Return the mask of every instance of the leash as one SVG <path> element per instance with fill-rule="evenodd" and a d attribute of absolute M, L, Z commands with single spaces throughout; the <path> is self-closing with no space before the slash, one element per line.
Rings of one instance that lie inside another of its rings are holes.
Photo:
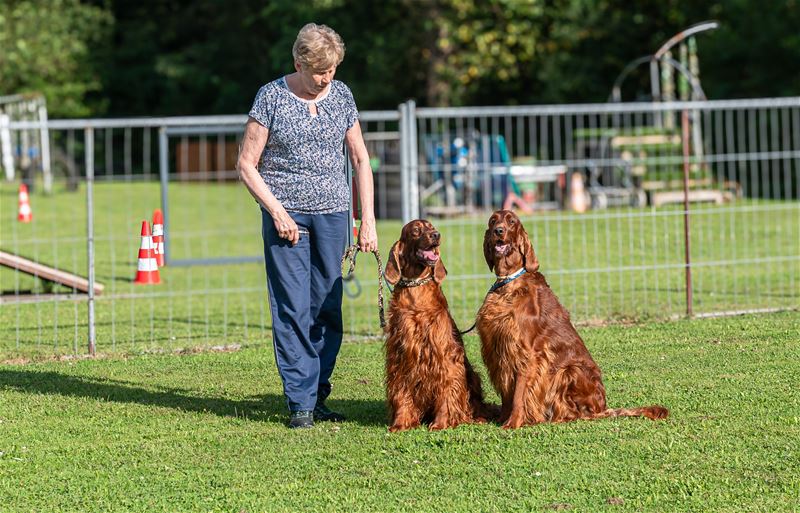
<path fill-rule="evenodd" d="M 490 288 L 485 297 L 499 288 L 507 284 L 521 276 L 526 273 L 526 269 L 524 267 L 510 275 L 504 276 L 498 276 L 496 281 Z M 464 335 L 472 331 L 476 326 L 475 322 L 470 328 L 465 331 L 460 332 L 461 335 Z"/>
<path fill-rule="evenodd" d="M 371 252 L 375 255 L 377 263 L 378 271 L 378 298 L 379 318 L 381 330 L 385 328 L 384 304 L 383 291 L 383 267 L 379 251 L 377 248 Z M 344 267 L 344 262 L 349 259 L 350 263 L 349 269 L 345 276 L 344 274 L 342 279 L 348 279 L 353 273 L 355 268 L 357 255 L 360 250 L 359 246 L 356 243 L 347 248 L 344 254 L 343 254 L 340 266 Z"/>

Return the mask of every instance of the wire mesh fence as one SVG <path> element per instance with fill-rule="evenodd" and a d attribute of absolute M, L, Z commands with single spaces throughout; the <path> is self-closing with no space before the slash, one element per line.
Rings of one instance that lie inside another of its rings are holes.
<path fill-rule="evenodd" d="M 688 307 L 695 316 L 798 307 L 800 252 L 800 98 L 714 102 L 498 108 L 416 109 L 406 104 L 397 111 L 363 113 L 361 121 L 373 164 L 380 247 L 385 258 L 405 218 L 428 216 L 443 234 L 442 258 L 450 272 L 444 286 L 455 319 L 462 329 L 469 325 L 494 278 L 483 259 L 482 238 L 490 211 L 505 206 L 519 211 L 550 284 L 578 322 L 655 319 L 686 315 Z M 93 299 L 97 351 L 179 350 L 198 346 L 268 343 L 271 334 L 258 207 L 238 180 L 234 168 L 244 117 L 227 117 L 120 120 L 48 121 L 47 129 L 53 161 L 53 191 L 48 195 L 34 182 L 31 192 L 32 223 L 17 222 L 17 183 L 1 184 L 0 250 L 83 278 L 89 274 L 87 192 L 91 189 L 95 279 L 104 289 Z M 8 355 L 83 353 L 87 348 L 90 301 L 82 291 L 5 266 L 0 268 L 2 352 Z M 373 257 L 360 255 L 354 279 L 345 282 L 345 328 L 350 338 L 379 335 L 377 308 L 379 277 Z M 151 221 L 155 208 L 165 209 L 169 260 L 160 270 L 161 285 L 134 284 L 143 220 Z M 5 124 L 13 132 L 42 129 L 32 121 Z M 91 188 L 86 180 L 89 166 L 94 170 Z"/>
<path fill-rule="evenodd" d="M 797 307 L 800 239 L 800 106 L 795 98 L 786 99 L 713 102 L 417 110 L 419 198 L 418 209 L 422 216 L 449 216 L 436 224 L 451 235 L 444 244 L 447 253 L 457 257 L 456 273 L 451 268 L 451 306 L 462 311 L 456 317 L 471 319 L 488 287 L 481 246 L 487 211 L 500 207 L 518 209 L 533 241 L 544 273 L 574 317 L 580 321 L 661 318 L 683 315 L 715 315 L 740 311 Z"/>

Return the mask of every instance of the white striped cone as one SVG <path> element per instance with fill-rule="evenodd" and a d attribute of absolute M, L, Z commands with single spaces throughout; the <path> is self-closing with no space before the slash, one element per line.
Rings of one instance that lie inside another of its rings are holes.
<path fill-rule="evenodd" d="M 142 221 L 141 242 L 138 256 L 137 271 L 136 277 L 133 283 L 140 284 L 158 284 L 161 282 L 157 264 L 153 248 L 153 243 L 149 225 L 147 221 Z"/>
<path fill-rule="evenodd" d="M 153 249 L 158 267 L 162 267 L 165 265 L 164 246 L 164 238 L 163 215 L 160 209 L 155 209 L 153 216 L 152 232 L 153 244 Z"/>
<path fill-rule="evenodd" d="M 20 184 L 18 195 L 18 221 L 20 222 L 27 223 L 32 221 L 32 210 L 30 204 L 28 190 L 26 184 Z"/>

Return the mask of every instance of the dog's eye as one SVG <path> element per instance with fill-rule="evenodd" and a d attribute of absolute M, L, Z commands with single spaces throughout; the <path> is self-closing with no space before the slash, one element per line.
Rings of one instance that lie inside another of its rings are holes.
<path fill-rule="evenodd" d="M 510 217 L 509 221 L 508 221 L 510 225 L 512 225 L 516 223 L 515 219 L 511 218 Z"/>

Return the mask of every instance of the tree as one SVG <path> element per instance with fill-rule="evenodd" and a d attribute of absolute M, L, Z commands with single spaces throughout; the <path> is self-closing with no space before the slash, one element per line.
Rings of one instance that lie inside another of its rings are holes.
<path fill-rule="evenodd" d="M 422 39 L 420 60 L 425 63 L 425 95 L 428 105 L 440 106 L 465 104 L 478 91 L 482 82 L 489 80 L 503 85 L 519 80 L 523 70 L 532 65 L 538 53 L 540 21 L 543 13 L 543 2 L 539 0 L 439 0 L 421 1 L 407 0 L 406 5 L 417 13 Z"/>
<path fill-rule="evenodd" d="M 108 11 L 101 7 L 83 4 L 76 0 L 4 0 L 0 5 L 0 94 L 41 93 L 46 97 L 49 112 L 55 117 L 75 117 L 95 115 L 102 113 L 107 102 L 99 93 L 103 87 L 98 74 L 100 63 L 94 50 L 108 44 L 107 37 L 113 20 Z"/>

